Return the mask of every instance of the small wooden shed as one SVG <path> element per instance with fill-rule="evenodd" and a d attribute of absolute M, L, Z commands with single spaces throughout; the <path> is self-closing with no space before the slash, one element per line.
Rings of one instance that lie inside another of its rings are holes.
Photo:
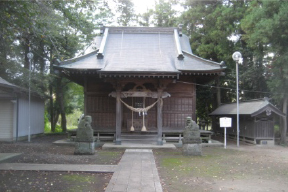
<path fill-rule="evenodd" d="M 274 124 L 276 116 L 284 116 L 286 115 L 270 103 L 268 98 L 263 99 L 244 101 L 239 102 L 239 137 L 244 140 L 251 141 L 255 144 L 265 144 L 269 143 L 274 144 Z M 237 136 L 237 103 L 231 103 L 229 104 L 223 104 L 210 114 L 210 116 L 216 116 L 215 120 L 213 124 L 213 129 L 215 133 L 223 133 L 223 128 L 220 128 L 219 121 L 219 117 L 232 117 L 232 127 L 227 129 L 227 135 L 235 137 Z"/>
<path fill-rule="evenodd" d="M 12 84 L 8 82 L 0 77 L 0 141 L 14 141 L 20 139 L 26 139 L 29 133 L 29 99 L 28 90 L 22 88 Z M 31 120 L 30 125 L 30 135 L 40 134 L 44 132 L 44 99 L 35 94 L 31 94 L 30 111 Z"/>

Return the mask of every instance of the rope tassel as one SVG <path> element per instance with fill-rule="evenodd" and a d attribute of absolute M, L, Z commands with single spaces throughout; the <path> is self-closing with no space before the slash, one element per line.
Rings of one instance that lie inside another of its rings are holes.
<path fill-rule="evenodd" d="M 142 112 L 143 118 L 143 125 L 141 131 L 147 131 L 147 129 L 145 125 L 145 115 L 147 115 L 148 110 L 152 108 L 154 105 L 160 101 L 161 105 L 163 104 L 162 98 L 160 98 L 155 102 L 151 105 L 147 107 L 139 108 L 135 108 L 132 106 L 130 106 L 123 101 L 119 98 L 119 99 L 126 107 L 132 111 L 132 125 L 130 129 L 130 131 L 134 131 L 136 129 L 133 126 L 133 112 L 138 112 L 140 117 Z"/>

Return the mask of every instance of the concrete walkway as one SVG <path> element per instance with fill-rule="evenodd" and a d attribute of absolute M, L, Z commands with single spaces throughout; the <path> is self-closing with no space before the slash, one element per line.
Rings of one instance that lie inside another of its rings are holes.
<path fill-rule="evenodd" d="M 23 170 L 42 171 L 61 171 L 80 172 L 113 172 L 117 169 L 117 165 L 99 165 L 79 164 L 38 164 L 18 163 L 0 163 L 0 170 Z"/>
<path fill-rule="evenodd" d="M 126 149 L 126 150 L 113 175 L 106 189 L 106 192 L 163 192 L 162 188 L 158 174 L 152 150 L 150 149 Z"/>
<path fill-rule="evenodd" d="M 0 162 L 5 160 L 16 156 L 21 155 L 21 153 L 0 153 Z"/>

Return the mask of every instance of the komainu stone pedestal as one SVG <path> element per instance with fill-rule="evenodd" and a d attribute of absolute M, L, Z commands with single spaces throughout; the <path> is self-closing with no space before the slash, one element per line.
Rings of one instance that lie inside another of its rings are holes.
<path fill-rule="evenodd" d="M 201 140 L 199 126 L 193 121 L 191 117 L 187 117 L 186 121 L 186 125 L 185 130 L 183 134 L 183 139 L 182 154 L 186 156 L 201 156 L 202 154 L 202 144 L 201 146 L 202 141 Z"/>
<path fill-rule="evenodd" d="M 182 150 L 182 154 L 186 156 L 202 156 L 202 145 L 200 144 L 183 144 Z"/>
<path fill-rule="evenodd" d="M 95 143 L 93 142 L 77 142 L 75 143 L 75 147 L 74 154 L 77 155 L 91 155 L 95 154 Z"/>
<path fill-rule="evenodd" d="M 75 149 L 74 154 L 77 155 L 91 155 L 95 154 L 95 149 L 94 136 L 93 138 L 94 132 L 91 126 L 92 119 L 91 116 L 85 116 L 85 117 L 81 119 L 78 125 L 75 142 Z"/>

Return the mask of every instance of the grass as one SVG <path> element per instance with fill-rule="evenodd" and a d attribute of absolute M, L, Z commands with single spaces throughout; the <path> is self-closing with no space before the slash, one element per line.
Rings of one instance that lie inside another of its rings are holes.
<path fill-rule="evenodd" d="M 80 116 L 83 112 L 79 110 L 74 110 L 73 113 L 66 116 L 67 120 L 67 130 L 74 129 L 76 129 L 78 125 L 78 120 Z M 49 120 L 48 119 L 48 115 L 49 114 L 45 113 L 45 122 L 44 133 L 52 133 L 51 130 L 51 124 Z M 55 129 L 55 133 L 61 133 L 62 131 L 61 125 L 60 127 L 61 118 L 59 118 L 59 120 L 57 124 L 56 125 Z"/>

